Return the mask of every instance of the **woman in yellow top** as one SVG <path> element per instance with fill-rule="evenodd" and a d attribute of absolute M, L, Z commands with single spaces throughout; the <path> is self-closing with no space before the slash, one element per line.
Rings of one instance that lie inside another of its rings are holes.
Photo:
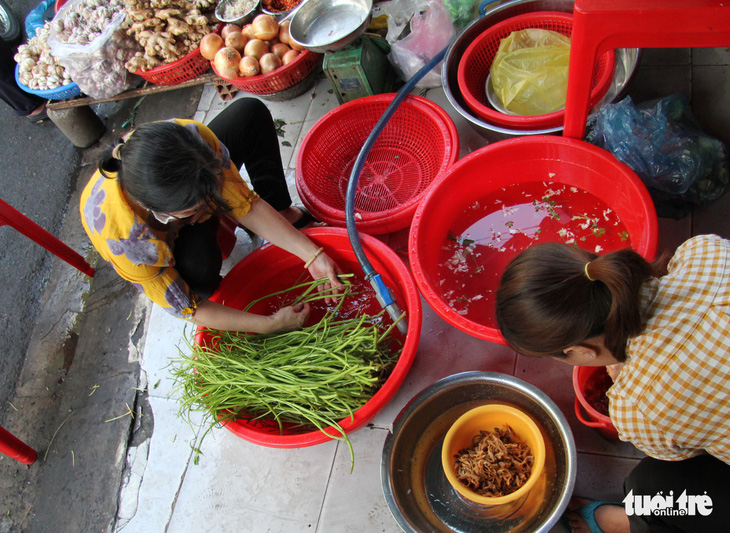
<path fill-rule="evenodd" d="M 255 98 L 243 98 L 231 104 L 207 126 L 195 121 L 178 119 L 141 125 L 102 156 L 99 166 L 82 193 L 80 209 L 82 222 L 93 245 L 103 258 L 111 263 L 121 277 L 131 282 L 148 297 L 169 312 L 201 326 L 222 330 L 238 330 L 265 333 L 294 329 L 303 325 L 309 314 L 309 306 L 286 307 L 269 316 L 256 315 L 220 305 L 208 299 L 219 285 L 222 254 L 217 242 L 218 217 L 227 216 L 262 238 L 302 259 L 314 279 L 329 278 L 320 290 L 338 290 L 340 269 L 320 248 L 298 230 L 314 221 L 305 210 L 293 206 L 286 184 L 274 122 L 266 106 Z M 244 165 L 253 185 L 252 192 L 237 170 Z"/>
<path fill-rule="evenodd" d="M 510 345 L 523 354 L 554 358 L 569 365 L 606 366 L 614 382 L 608 391 L 610 417 L 621 439 L 630 442 L 650 456 L 642 460 L 624 482 L 625 499 L 620 503 L 575 501 L 568 516 L 574 531 L 633 531 L 709 532 L 726 530 L 730 510 L 730 410 L 730 242 L 715 235 L 699 235 L 688 240 L 677 249 L 664 271 L 629 249 L 598 256 L 571 245 L 549 243 L 536 245 L 520 253 L 505 270 L 497 293 L 496 310 L 499 329 Z"/>

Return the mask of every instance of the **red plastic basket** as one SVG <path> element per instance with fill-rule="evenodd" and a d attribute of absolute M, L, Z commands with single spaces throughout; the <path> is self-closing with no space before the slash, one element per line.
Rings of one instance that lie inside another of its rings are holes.
<path fill-rule="evenodd" d="M 324 56 L 304 49 L 291 63 L 284 65 L 269 73 L 250 77 L 239 77 L 235 79 L 231 79 L 221 76 L 214 65 L 210 63 L 217 75 L 238 89 L 245 92 L 260 95 L 272 95 L 290 89 L 308 77 L 321 63 Z"/>
<path fill-rule="evenodd" d="M 547 114 L 532 116 L 509 115 L 496 110 L 489 104 L 486 92 L 486 79 L 501 41 L 513 32 L 529 28 L 536 28 L 554 31 L 571 37 L 573 18 L 571 14 L 560 12 L 532 12 L 510 18 L 488 28 L 467 47 L 458 65 L 457 76 L 458 85 L 468 107 L 479 117 L 495 125 L 512 128 L 528 130 L 562 127 L 564 116 L 564 109 Z M 606 93 L 612 81 L 615 61 L 614 52 L 609 50 L 599 58 L 594 68 L 590 106 L 594 106 Z"/>
<path fill-rule="evenodd" d="M 411 94 L 400 105 L 384 128 L 366 159 L 358 183 L 355 201 L 356 223 L 358 230 L 371 234 L 384 234 L 408 227 L 419 203 L 433 181 L 458 159 L 460 147 L 458 133 L 452 120 L 442 108 L 426 99 Z M 306 135 L 298 152 L 295 177 L 297 189 L 303 202 L 315 217 L 334 226 L 346 227 L 345 212 L 346 192 L 350 174 L 362 147 L 375 125 L 394 98 L 394 93 L 360 98 L 341 105 L 321 118 Z"/>
<path fill-rule="evenodd" d="M 175 85 L 195 78 L 203 74 L 209 70 L 211 66 L 211 62 L 202 56 L 198 47 L 179 59 L 168 64 L 162 65 L 146 71 L 139 70 L 135 73 L 151 83 L 158 85 L 165 86 Z M 222 28 L 223 24 L 219 23 L 214 32 L 219 33 Z"/>

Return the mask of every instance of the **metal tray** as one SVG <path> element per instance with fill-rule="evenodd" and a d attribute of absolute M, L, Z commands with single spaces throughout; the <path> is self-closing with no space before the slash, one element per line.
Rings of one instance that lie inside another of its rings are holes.
<path fill-rule="evenodd" d="M 396 521 L 405 532 L 547 532 L 555 525 L 566 508 L 574 487 L 576 474 L 576 451 L 572 433 L 565 418 L 555 404 L 541 391 L 527 382 L 506 374 L 474 371 L 449 376 L 424 389 L 398 415 L 384 445 L 381 463 L 381 481 L 386 501 Z M 464 499 L 451 487 L 442 469 L 440 456 L 443 439 L 449 427 L 463 413 L 476 406 L 496 402 L 509 404 L 524 410 L 538 423 L 546 442 L 546 460 L 542 491 L 532 492 L 529 500 L 496 507 L 482 507 Z"/>

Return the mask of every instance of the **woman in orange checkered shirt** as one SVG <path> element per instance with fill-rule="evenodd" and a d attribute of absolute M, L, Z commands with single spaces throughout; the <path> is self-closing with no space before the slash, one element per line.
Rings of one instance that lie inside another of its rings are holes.
<path fill-rule="evenodd" d="M 522 251 L 505 270 L 497 296 L 497 321 L 502 334 L 512 348 L 527 355 L 548 356 L 570 365 L 606 366 L 615 384 L 608 390 L 610 416 L 622 440 L 631 442 L 648 455 L 627 478 L 624 489 L 631 497 L 673 494 L 672 509 L 664 513 L 645 513 L 604 502 L 591 502 L 570 515 L 574 531 L 722 531 L 730 516 L 730 510 L 723 503 L 730 502 L 730 242 L 715 235 L 701 235 L 688 240 L 679 247 L 663 272 L 629 249 L 598 256 L 567 244 L 543 243 Z M 682 513 L 681 494 L 700 498 L 691 512 Z"/>

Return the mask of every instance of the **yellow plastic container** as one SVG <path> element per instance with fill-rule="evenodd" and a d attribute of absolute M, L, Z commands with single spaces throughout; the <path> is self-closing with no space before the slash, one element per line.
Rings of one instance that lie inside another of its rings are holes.
<path fill-rule="evenodd" d="M 488 404 L 470 410 L 455 421 L 445 436 L 442 448 L 442 465 L 447 478 L 454 489 L 466 499 L 479 504 L 489 506 L 496 506 L 514 502 L 528 495 L 532 489 L 541 486 L 537 484 L 543 472 L 545 460 L 545 444 L 539 428 L 530 416 L 516 408 L 502 404 Z M 478 435 L 482 430 L 491 431 L 496 427 L 501 427 L 506 424 L 510 426 L 518 440 L 527 444 L 534 458 L 532 472 L 525 484 L 516 491 L 500 497 L 488 497 L 480 495 L 463 484 L 457 477 L 454 464 L 455 458 L 459 451 L 472 446 L 474 436 Z"/>

